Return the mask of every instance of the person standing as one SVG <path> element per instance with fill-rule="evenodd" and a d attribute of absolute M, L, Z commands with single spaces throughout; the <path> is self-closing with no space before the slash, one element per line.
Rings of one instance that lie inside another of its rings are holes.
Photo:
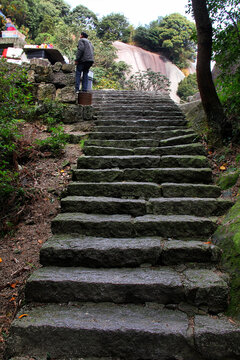
<path fill-rule="evenodd" d="M 82 92 L 86 92 L 88 88 L 88 73 L 91 66 L 93 65 L 94 61 L 94 49 L 92 44 L 88 39 L 88 35 L 84 32 L 82 32 L 80 36 L 80 41 L 79 39 L 78 45 L 75 62 L 76 68 L 75 90 L 76 93 L 79 93 L 81 74 L 83 74 L 82 77 Z"/>

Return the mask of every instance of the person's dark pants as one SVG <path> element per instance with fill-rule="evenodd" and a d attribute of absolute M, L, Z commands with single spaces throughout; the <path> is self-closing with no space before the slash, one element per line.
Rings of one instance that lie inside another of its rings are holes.
<path fill-rule="evenodd" d="M 79 63 L 76 67 L 76 76 L 75 87 L 75 91 L 78 92 L 80 87 L 80 82 L 81 74 L 83 74 L 82 77 L 82 91 L 84 91 L 86 92 L 88 88 L 88 74 L 89 70 L 93 63 L 92 61 L 87 61 L 89 62 L 83 62 Z"/>

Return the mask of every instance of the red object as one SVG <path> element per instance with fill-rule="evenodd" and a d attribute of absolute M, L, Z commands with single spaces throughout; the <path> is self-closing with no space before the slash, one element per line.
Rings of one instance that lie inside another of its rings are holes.
<path fill-rule="evenodd" d="M 7 56 L 7 49 L 4 49 L 2 55 L 2 57 L 6 58 Z"/>
<path fill-rule="evenodd" d="M 17 29 L 15 27 L 11 26 L 10 26 L 5 30 L 8 31 L 15 31 Z"/>

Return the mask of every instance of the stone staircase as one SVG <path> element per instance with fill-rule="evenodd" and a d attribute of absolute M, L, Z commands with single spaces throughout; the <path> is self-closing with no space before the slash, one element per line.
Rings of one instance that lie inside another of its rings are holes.
<path fill-rule="evenodd" d="M 18 313 L 29 315 L 13 321 L 8 345 L 8 357 L 30 356 L 39 359 L 47 359 L 158 360 L 231 360 L 240 359 L 240 329 L 221 314 L 227 307 L 229 294 L 228 277 L 218 269 L 218 264 L 221 254 L 220 250 L 209 242 L 209 238 L 216 229 L 216 218 L 227 211 L 232 203 L 219 198 L 220 190 L 212 184 L 212 176 L 203 148 L 192 130 L 188 128 L 184 117 L 176 105 L 166 96 L 124 91 L 94 91 L 94 105 L 98 113 L 95 128 L 83 145 L 85 156 L 79 157 L 77 169 L 73 170 L 73 181 L 69 184 L 67 195 L 61 202 L 62 211 L 52 222 L 52 238 L 42 247 L 40 257 L 43 267 L 33 273 L 26 286 L 26 300 L 28 304 Z"/>

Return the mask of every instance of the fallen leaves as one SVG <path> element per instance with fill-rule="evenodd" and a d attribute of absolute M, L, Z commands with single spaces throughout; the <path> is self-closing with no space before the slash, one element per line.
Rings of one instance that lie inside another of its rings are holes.
<path fill-rule="evenodd" d="M 29 315 L 27 314 L 23 314 L 18 317 L 20 319 L 24 317 L 27 317 Z"/>
<path fill-rule="evenodd" d="M 0 263 L 3 261 L 1 257 L 0 259 Z"/>

